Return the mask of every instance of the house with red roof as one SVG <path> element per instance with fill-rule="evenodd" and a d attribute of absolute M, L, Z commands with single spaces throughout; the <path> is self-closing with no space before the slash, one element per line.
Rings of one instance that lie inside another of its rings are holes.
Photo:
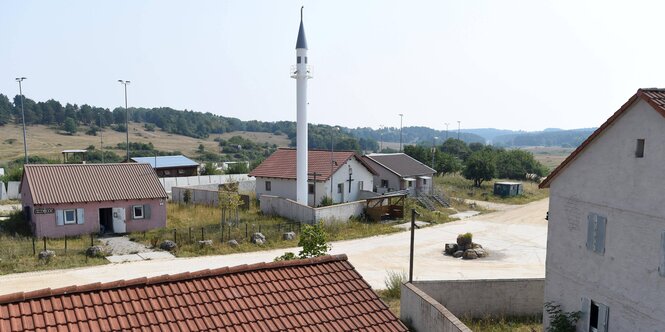
<path fill-rule="evenodd" d="M 357 154 L 353 151 L 340 151 L 308 150 L 308 202 L 309 206 L 319 205 L 324 196 L 330 198 L 335 203 L 358 201 L 361 191 L 372 191 L 373 185 L 373 178 L 377 173 Z M 262 195 L 271 195 L 296 200 L 296 150 L 291 148 L 280 148 L 257 167 L 248 174 L 256 178 L 256 194 L 258 199 Z"/>
<path fill-rule="evenodd" d="M 40 237 L 59 237 L 95 233 L 121 233 L 143 231 L 166 226 L 166 206 L 167 194 L 150 164 L 144 163 L 119 163 L 115 164 L 29 164 L 24 166 L 24 172 L 20 186 L 21 197 L 24 214 L 35 236 Z"/>
<path fill-rule="evenodd" d="M 589 137 L 539 185 L 550 190 L 546 266 L 545 301 L 558 303 L 564 311 L 582 311 L 576 331 L 665 331 L 665 198 L 665 173 L 663 169 L 665 157 L 665 89 L 639 89 L 631 98 Z M 550 325 L 545 314 L 545 328 Z"/>
<path fill-rule="evenodd" d="M 254 264 L 138 279 L 23 292 L 0 296 L 0 331 L 378 331 L 409 331 L 388 308 L 351 264 L 345 254 L 298 260 Z"/>

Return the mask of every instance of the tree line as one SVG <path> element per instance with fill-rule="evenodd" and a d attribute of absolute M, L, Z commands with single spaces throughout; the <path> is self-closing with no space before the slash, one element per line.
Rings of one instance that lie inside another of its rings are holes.
<path fill-rule="evenodd" d="M 413 145 L 404 147 L 404 152 L 415 159 L 434 168 L 438 174 L 443 175 L 461 171 L 464 177 L 474 181 L 475 186 L 480 187 L 483 182 L 496 178 L 523 180 L 528 178 L 528 174 L 534 174 L 541 178 L 547 174 L 547 169 L 541 163 L 536 160 L 531 152 L 516 149 L 510 150 L 480 143 L 467 144 L 463 141 L 451 138 L 438 145 Z M 434 154 L 434 161 L 432 164 L 432 154 Z"/>

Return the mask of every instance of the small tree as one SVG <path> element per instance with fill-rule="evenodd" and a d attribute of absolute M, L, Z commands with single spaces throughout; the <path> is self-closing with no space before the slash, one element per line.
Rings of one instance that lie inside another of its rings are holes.
<path fill-rule="evenodd" d="M 201 153 L 203 153 L 205 150 L 205 148 L 203 144 L 199 144 L 198 148 L 198 152 Z"/>
<path fill-rule="evenodd" d="M 192 193 L 190 189 L 186 189 L 183 195 L 183 200 L 185 204 L 191 203 Z"/>
<path fill-rule="evenodd" d="M 474 187 L 481 187 L 482 182 L 491 180 L 494 176 L 496 171 L 496 167 L 493 154 L 491 151 L 485 150 L 472 153 L 466 161 L 466 165 L 463 171 L 464 177 L 474 181 Z"/>
<path fill-rule="evenodd" d="M 456 173 L 462 169 L 462 164 L 460 160 L 456 157 L 448 153 L 437 153 L 435 163 L 435 168 L 438 173 L 442 176 L 446 174 L 452 173 Z"/>
<path fill-rule="evenodd" d="M 234 221 L 235 225 L 237 226 L 239 222 L 239 207 L 242 203 L 240 196 L 237 192 L 239 183 L 235 182 L 233 183 L 228 183 L 220 185 L 218 193 L 219 205 L 221 209 L 221 219 L 222 227 L 226 222 L 231 221 L 231 216 L 235 216 Z"/>
<path fill-rule="evenodd" d="M 545 309 L 549 316 L 550 324 L 546 332 L 576 332 L 576 322 L 580 319 L 581 315 L 581 311 L 571 312 L 565 312 L 561 309 L 559 305 L 552 302 L 546 302 L 545 305 Z"/>
<path fill-rule="evenodd" d="M 75 120 L 69 117 L 65 119 L 65 120 L 63 128 L 68 134 L 72 135 L 76 133 L 78 129 L 77 126 L 77 125 Z"/>
<path fill-rule="evenodd" d="M 327 235 L 323 227 L 323 222 L 312 225 L 304 225 L 300 237 L 298 245 L 303 247 L 303 250 L 299 252 L 299 256 L 301 259 L 321 256 L 326 254 L 332 247 L 327 242 Z"/>

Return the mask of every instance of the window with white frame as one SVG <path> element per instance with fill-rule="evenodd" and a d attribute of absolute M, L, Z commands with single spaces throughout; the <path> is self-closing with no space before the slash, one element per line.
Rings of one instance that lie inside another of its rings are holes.
<path fill-rule="evenodd" d="M 265 191 L 271 191 L 271 181 L 266 181 L 265 184 Z"/>
<path fill-rule="evenodd" d="M 609 310 L 608 306 L 590 299 L 583 298 L 583 304 L 582 311 L 586 313 L 588 318 L 588 332 L 608 332 Z"/>
<path fill-rule="evenodd" d="M 364 191 L 364 185 L 363 181 L 359 181 L 358 184 L 358 190 L 362 191 L 363 189 Z"/>
<path fill-rule="evenodd" d="M 133 219 L 144 219 L 145 217 L 144 210 L 144 206 L 142 205 L 136 205 L 132 206 Z"/>
<path fill-rule="evenodd" d="M 68 209 L 64 210 L 64 224 L 76 224 L 76 210 L 74 209 Z"/>
<path fill-rule="evenodd" d="M 588 219 L 587 236 L 587 241 L 586 246 L 588 250 L 595 252 L 601 255 L 603 255 L 605 251 L 605 243 L 607 222 L 607 218 L 603 216 L 599 215 L 595 213 L 590 213 L 587 218 Z"/>

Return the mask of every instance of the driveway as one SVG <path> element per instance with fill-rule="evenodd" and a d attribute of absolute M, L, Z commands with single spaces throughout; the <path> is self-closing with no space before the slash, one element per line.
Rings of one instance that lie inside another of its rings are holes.
<path fill-rule="evenodd" d="M 514 208 L 478 216 L 463 220 L 417 230 L 415 236 L 416 246 L 415 251 L 414 280 L 440 280 L 510 278 L 545 278 L 545 254 L 547 234 L 547 223 L 544 219 L 548 206 L 548 198 Z M 298 252 L 297 248 L 238 254 L 136 262 L 62 270 L 32 272 L 0 276 L 0 294 L 84 284 L 167 274 L 270 261 L 287 251 Z M 384 280 L 388 271 L 408 271 L 409 261 L 409 231 L 399 233 L 346 241 L 332 242 L 332 254 L 346 253 L 349 260 L 373 288 L 385 288 Z M 475 242 L 479 243 L 490 252 L 489 257 L 468 261 L 442 255 L 445 242 L 454 242 L 459 233 L 473 232 Z"/>

